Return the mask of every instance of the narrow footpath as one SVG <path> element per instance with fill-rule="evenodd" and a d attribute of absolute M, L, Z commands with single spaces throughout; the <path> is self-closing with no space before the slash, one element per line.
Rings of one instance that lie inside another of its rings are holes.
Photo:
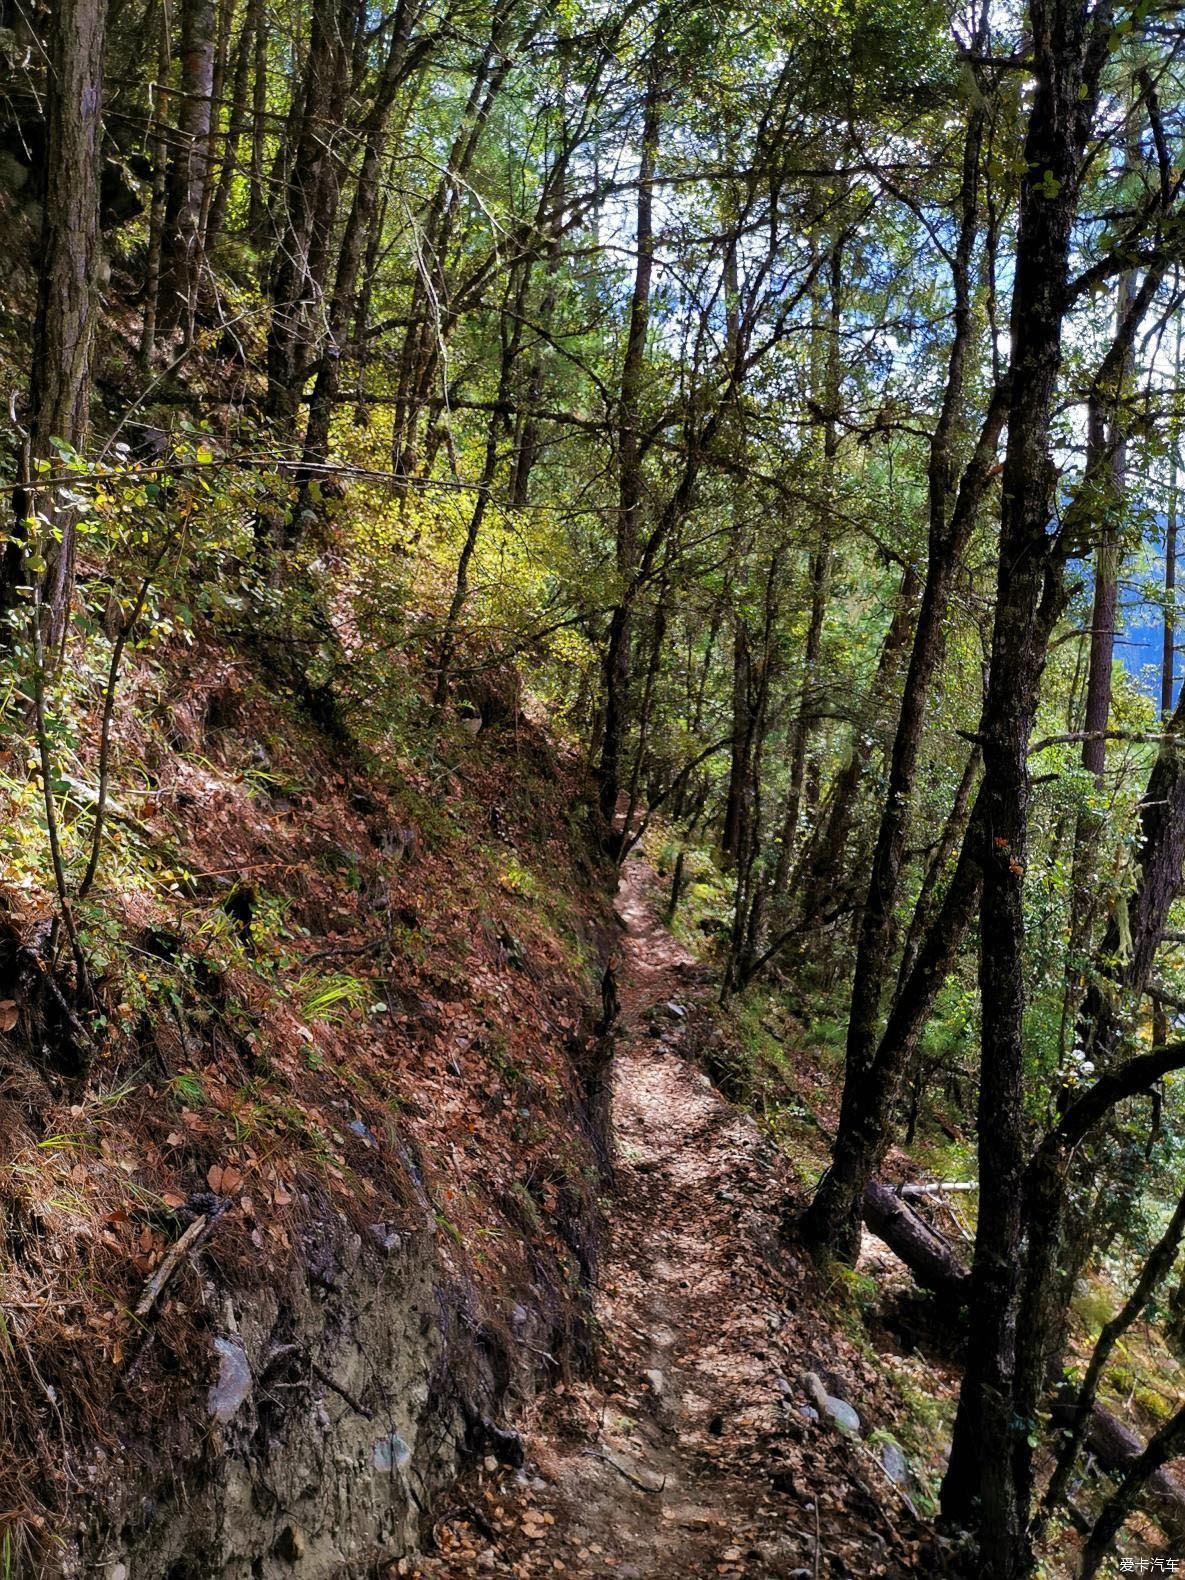
<path fill-rule="evenodd" d="M 487 1463 L 436 1526 L 437 1555 L 391 1572 L 441 1579 L 474 1575 L 614 1577 L 618 1580 L 687 1580 L 701 1576 L 811 1580 L 927 1573 L 918 1549 L 923 1535 L 906 1493 L 888 1478 L 873 1447 L 813 1417 L 801 1378 L 809 1371 L 860 1406 L 878 1385 L 859 1348 L 828 1322 L 826 1285 L 779 1238 L 779 1217 L 791 1187 L 784 1161 L 751 1119 L 724 1100 L 689 1056 L 698 969 L 658 919 L 651 871 L 639 857 L 627 863 L 617 901 L 623 941 L 614 1088 L 617 1189 L 596 1308 L 603 1343 L 597 1378 L 546 1394 L 522 1424 L 528 1464 L 518 1473 Z"/>

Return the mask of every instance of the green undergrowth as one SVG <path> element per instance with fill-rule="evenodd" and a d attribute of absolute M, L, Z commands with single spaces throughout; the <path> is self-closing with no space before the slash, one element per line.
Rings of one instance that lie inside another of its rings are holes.
<path fill-rule="evenodd" d="M 61 665 L 43 688 L 38 732 L 36 668 L 19 622 L 0 661 L 0 1339 L 7 1363 L 0 1399 L 0 1430 L 15 1447 L 0 1478 L 1 1528 L 18 1573 L 33 1572 L 76 1471 L 122 1407 L 121 1376 L 143 1341 L 133 1307 L 200 1201 L 223 1202 L 208 1259 L 225 1286 L 244 1293 L 299 1261 L 304 1225 L 330 1221 L 365 1239 L 375 1222 L 419 1233 L 428 1210 L 449 1248 L 449 1275 L 496 1347 L 517 1299 L 541 1300 L 555 1368 L 566 1369 L 590 1343 L 584 1291 L 595 1260 L 601 1174 L 582 1082 L 609 929 L 607 877 L 579 809 L 590 802 L 580 763 L 528 713 L 516 676 L 500 661 L 434 714 L 424 673 L 378 634 L 353 661 L 346 559 L 331 579 L 278 590 L 252 566 L 252 515 L 277 479 L 179 478 L 169 492 L 99 481 L 78 463 L 85 504 L 77 616 Z M 138 1418 L 176 1424 L 204 1404 L 210 1345 L 192 1329 L 199 1273 L 183 1268 L 152 1315 L 154 1343 L 135 1399 Z M 37 1402 L 49 1387 L 60 1406 L 59 1439 L 50 1455 Z M 185 536 L 185 564 L 158 558 L 161 543 Z M 195 434 L 186 453 L 199 463 L 206 442 Z M 168 1459 L 173 1426 L 160 1428 L 160 1453 Z"/>

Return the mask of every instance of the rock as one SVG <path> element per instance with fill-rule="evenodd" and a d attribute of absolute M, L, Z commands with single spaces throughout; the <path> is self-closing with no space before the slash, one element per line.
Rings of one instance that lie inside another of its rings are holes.
<path fill-rule="evenodd" d="M 486 1570 L 493 1570 L 496 1566 L 496 1557 L 492 1548 L 487 1548 L 478 1555 L 477 1563 L 479 1568 Z"/>
<path fill-rule="evenodd" d="M 788 1380 L 783 1376 L 779 1376 L 774 1379 L 774 1389 L 784 1398 L 788 1398 L 792 1396 L 794 1390 Z"/>
<path fill-rule="evenodd" d="M 380 1439 L 373 1445 L 371 1457 L 373 1466 L 379 1471 L 389 1471 L 393 1468 L 401 1473 L 410 1464 L 412 1457 L 411 1448 L 397 1432 L 392 1432 Z"/>
<path fill-rule="evenodd" d="M 655 1397 L 660 1397 L 664 1394 L 665 1382 L 664 1374 L 660 1370 L 652 1369 L 644 1372 L 643 1376 Z"/>
<path fill-rule="evenodd" d="M 300 1526 L 290 1524 L 284 1528 L 276 1542 L 274 1550 L 277 1556 L 288 1563 L 295 1564 L 303 1557 L 307 1549 L 307 1540 Z"/>
<path fill-rule="evenodd" d="M 369 1226 L 369 1233 L 372 1239 L 383 1253 L 388 1255 L 400 1248 L 402 1243 L 400 1234 L 385 1223 L 374 1223 Z"/>
<path fill-rule="evenodd" d="M 117 1562 L 106 1571 L 105 1580 L 128 1580 L 128 1569 L 126 1565 L 121 1562 Z"/>
<path fill-rule="evenodd" d="M 252 1389 L 252 1377 L 250 1367 L 241 1345 L 229 1339 L 218 1337 L 214 1341 L 214 1348 L 219 1357 L 219 1377 L 208 1393 L 208 1411 L 219 1423 L 224 1424 L 232 1419 L 249 1396 Z"/>
<path fill-rule="evenodd" d="M 820 1416 L 825 1417 L 844 1435 L 859 1435 L 861 1430 L 860 1417 L 854 1408 L 845 1401 L 827 1392 L 816 1372 L 807 1371 L 802 1378 L 803 1386 Z"/>
<path fill-rule="evenodd" d="M 498 1469 L 498 1459 L 493 1455 L 486 1455 L 483 1460 L 483 1469 L 490 1474 L 496 1473 Z"/>
<path fill-rule="evenodd" d="M 665 1003 L 663 1009 L 668 1018 L 677 1022 L 686 1021 L 688 1014 L 687 1007 L 673 1000 Z"/>
<path fill-rule="evenodd" d="M 828 1416 L 841 1431 L 853 1435 L 859 1435 L 861 1431 L 861 1420 L 859 1414 L 849 1403 L 828 1394 Z"/>
<path fill-rule="evenodd" d="M 810 1422 L 818 1422 L 820 1418 L 817 1410 L 808 1405 L 799 1406 L 799 1414 Z"/>
<path fill-rule="evenodd" d="M 904 1485 L 908 1479 L 909 1473 L 908 1461 L 899 1444 L 894 1439 L 887 1439 L 880 1444 L 879 1453 L 880 1462 L 889 1480 L 898 1486 Z"/>

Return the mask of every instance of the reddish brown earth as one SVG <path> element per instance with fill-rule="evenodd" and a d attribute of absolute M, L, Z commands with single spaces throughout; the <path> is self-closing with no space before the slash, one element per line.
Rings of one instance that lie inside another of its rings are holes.
<path fill-rule="evenodd" d="M 621 1012 L 614 1081 L 617 1192 L 610 1206 L 612 1234 L 595 1303 L 603 1341 L 597 1379 L 561 1386 L 540 1399 L 523 1427 L 528 1464 L 516 1474 L 487 1460 L 435 1525 L 436 1555 L 391 1571 L 440 1580 L 482 1574 L 612 1576 L 619 1580 L 684 1580 L 688 1577 L 864 1577 L 918 1572 L 922 1527 L 870 1448 L 804 1416 L 803 1371 L 821 1372 L 833 1393 L 847 1390 L 867 1429 L 885 1424 L 884 1380 L 826 1320 L 827 1288 L 779 1239 L 779 1218 L 791 1188 L 785 1164 L 753 1122 L 718 1095 L 690 1058 L 688 1023 L 667 1005 L 693 1007 L 698 971 L 657 918 L 649 869 L 636 858 L 627 865 L 616 905 L 623 930 Z"/>

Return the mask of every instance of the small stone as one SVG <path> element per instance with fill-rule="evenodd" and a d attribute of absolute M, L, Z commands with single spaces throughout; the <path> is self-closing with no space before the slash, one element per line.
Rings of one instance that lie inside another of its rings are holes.
<path fill-rule="evenodd" d="M 880 1461 L 886 1475 L 894 1485 L 901 1486 L 908 1480 L 909 1472 L 908 1462 L 904 1453 L 900 1446 L 895 1440 L 887 1439 L 881 1443 L 879 1451 Z"/>
<path fill-rule="evenodd" d="M 779 1376 L 774 1379 L 774 1387 L 777 1392 L 785 1398 L 792 1396 L 794 1390 L 788 1380 L 783 1376 Z"/>
<path fill-rule="evenodd" d="M 127 1566 L 121 1562 L 112 1565 L 108 1570 L 106 1576 L 106 1580 L 127 1580 L 128 1574 Z"/>
<path fill-rule="evenodd" d="M 401 1246 L 401 1237 L 398 1232 L 390 1228 L 384 1223 L 374 1223 L 369 1226 L 369 1233 L 372 1239 L 384 1254 L 389 1255 Z"/>
<path fill-rule="evenodd" d="M 405 1470 L 412 1460 L 412 1450 L 406 1441 L 396 1432 L 392 1432 L 375 1442 L 372 1449 L 372 1463 L 375 1469 L 382 1471 L 396 1470 L 401 1472 Z"/>
<path fill-rule="evenodd" d="M 660 1397 L 664 1394 L 665 1382 L 664 1374 L 660 1370 L 652 1369 L 644 1372 L 643 1376 L 655 1397 Z"/>
<path fill-rule="evenodd" d="M 208 1412 L 220 1423 L 224 1424 L 232 1419 L 252 1391 L 251 1369 L 241 1345 L 228 1339 L 218 1336 L 214 1341 L 214 1348 L 219 1357 L 219 1377 L 208 1393 Z"/>
<path fill-rule="evenodd" d="M 799 1414 L 810 1422 L 819 1422 L 819 1413 L 811 1406 L 807 1405 L 799 1406 Z"/>
<path fill-rule="evenodd" d="M 820 1415 L 825 1416 L 843 1435 L 859 1435 L 861 1428 L 860 1417 L 854 1408 L 845 1401 L 826 1391 L 819 1376 L 814 1371 L 807 1371 L 801 1376 L 804 1388 Z"/>
<path fill-rule="evenodd" d="M 686 1021 L 688 1014 L 686 1007 L 674 1000 L 666 1002 L 663 1007 L 668 1018 L 678 1022 Z"/>
<path fill-rule="evenodd" d="M 829 1418 L 840 1431 L 852 1435 L 859 1435 L 861 1428 L 861 1422 L 859 1414 L 849 1403 L 828 1394 L 826 1412 Z"/>
<path fill-rule="evenodd" d="M 496 1566 L 496 1557 L 493 1549 L 487 1548 L 481 1552 L 478 1556 L 477 1562 L 479 1567 L 486 1570 L 493 1570 Z"/>
<path fill-rule="evenodd" d="M 352 1133 L 364 1140 L 365 1144 L 376 1151 L 379 1147 L 378 1139 L 366 1124 L 359 1120 L 354 1120 L 349 1123 L 348 1128 Z"/>
<path fill-rule="evenodd" d="M 496 1473 L 498 1466 L 498 1461 L 496 1457 L 492 1455 L 486 1455 L 483 1460 L 483 1467 L 486 1472 L 491 1474 Z"/>

